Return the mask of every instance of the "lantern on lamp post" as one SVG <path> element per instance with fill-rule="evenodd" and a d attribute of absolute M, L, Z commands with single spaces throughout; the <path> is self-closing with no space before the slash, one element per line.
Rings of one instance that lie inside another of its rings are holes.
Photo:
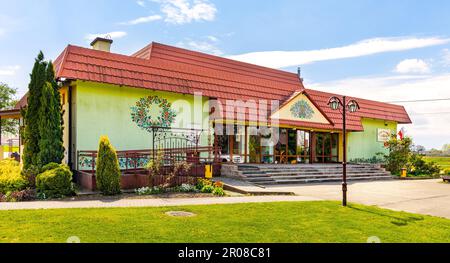
<path fill-rule="evenodd" d="M 342 113 L 343 127 L 342 126 L 343 134 L 343 160 L 342 164 L 343 168 L 343 173 L 342 190 L 343 194 L 342 205 L 345 206 L 347 205 L 347 177 L 346 164 L 347 160 L 346 143 L 346 111 L 353 113 L 360 109 L 359 104 L 354 100 L 346 101 L 347 97 L 343 95 L 342 100 L 335 96 L 334 96 L 329 99 L 328 104 L 332 110 L 340 110 L 341 106 L 343 111 L 339 111 Z"/>

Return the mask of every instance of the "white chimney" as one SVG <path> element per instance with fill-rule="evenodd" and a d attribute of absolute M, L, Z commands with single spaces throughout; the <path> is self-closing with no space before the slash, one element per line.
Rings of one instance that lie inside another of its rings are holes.
<path fill-rule="evenodd" d="M 97 37 L 90 43 L 91 47 L 95 50 L 105 51 L 106 52 L 110 52 L 111 45 L 113 42 L 113 40 L 111 39 L 101 37 Z"/>

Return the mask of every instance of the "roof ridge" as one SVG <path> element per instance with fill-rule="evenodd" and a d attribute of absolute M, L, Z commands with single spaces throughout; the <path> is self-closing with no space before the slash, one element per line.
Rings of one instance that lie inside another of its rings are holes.
<path fill-rule="evenodd" d="M 288 75 L 290 75 L 293 77 L 298 75 L 295 73 L 282 70 L 263 66 L 246 62 L 235 60 L 228 58 L 196 51 L 165 44 L 157 42 L 152 42 L 153 45 L 171 48 L 180 51 L 187 53 L 191 53 L 190 54 L 195 56 L 204 57 L 214 60 L 219 60 L 218 63 L 221 60 L 231 64 L 236 64 L 244 66 L 250 66 L 265 71 L 270 71 L 274 73 L 280 73 Z"/>

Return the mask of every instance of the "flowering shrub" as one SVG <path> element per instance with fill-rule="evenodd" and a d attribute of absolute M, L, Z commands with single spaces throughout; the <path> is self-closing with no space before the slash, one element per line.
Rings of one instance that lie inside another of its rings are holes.
<path fill-rule="evenodd" d="M 164 193 L 164 189 L 160 187 L 156 186 L 152 187 L 144 187 L 136 189 L 135 188 L 135 193 L 139 195 L 148 195 Z"/>
<path fill-rule="evenodd" d="M 224 185 L 221 181 L 218 181 L 214 182 L 214 187 L 217 188 L 223 188 L 223 184 Z"/>
<path fill-rule="evenodd" d="M 182 192 L 196 192 L 197 190 L 195 186 L 190 184 L 181 184 L 183 185 L 179 186 L 179 190 Z"/>
<path fill-rule="evenodd" d="M 209 185 L 207 186 L 212 186 L 212 182 L 209 180 L 208 179 L 198 178 L 196 186 L 197 189 L 200 190 L 204 188 L 202 187 Z"/>

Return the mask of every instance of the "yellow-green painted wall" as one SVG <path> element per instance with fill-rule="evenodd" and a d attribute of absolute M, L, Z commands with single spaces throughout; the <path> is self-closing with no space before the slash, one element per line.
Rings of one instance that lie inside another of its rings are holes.
<path fill-rule="evenodd" d="M 374 157 L 378 152 L 387 153 L 387 149 L 384 147 L 384 143 L 377 141 L 377 129 L 390 129 L 392 133 L 396 133 L 397 129 L 397 123 L 395 122 L 381 120 L 369 119 L 362 119 L 362 124 L 364 128 L 364 132 L 352 132 L 348 133 L 347 138 L 348 141 L 347 146 L 347 160 L 349 161 L 353 159 L 360 158 L 368 159 Z"/>
<path fill-rule="evenodd" d="M 76 112 L 73 116 L 73 124 L 75 132 L 75 142 L 77 151 L 84 150 L 97 150 L 98 146 L 98 142 L 101 135 L 107 135 L 114 146 L 117 150 L 126 150 L 151 149 L 152 138 L 150 133 L 140 128 L 131 120 L 131 107 L 134 106 L 139 99 L 151 95 L 156 95 L 167 100 L 172 104 L 172 108 L 177 114 L 172 127 L 185 128 L 202 128 L 207 129 L 209 126 L 208 115 L 208 103 L 206 99 L 202 98 L 194 104 L 194 95 L 185 95 L 177 93 L 173 93 L 99 83 L 77 81 L 74 87 L 74 108 Z M 205 145 L 208 143 L 208 133 L 203 131 L 200 144 Z M 156 106 L 154 110 L 159 110 Z"/>

